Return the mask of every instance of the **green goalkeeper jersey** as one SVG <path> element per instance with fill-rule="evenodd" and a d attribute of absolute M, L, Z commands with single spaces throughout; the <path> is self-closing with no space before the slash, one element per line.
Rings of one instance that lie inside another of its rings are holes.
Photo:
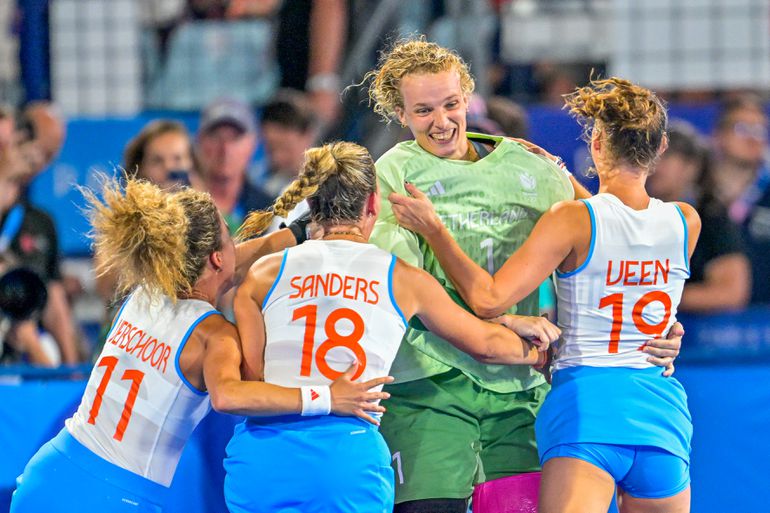
<path fill-rule="evenodd" d="M 424 150 L 414 141 L 400 143 L 383 155 L 376 164 L 382 202 L 382 208 L 370 241 L 410 263 L 425 269 L 440 281 L 455 300 L 467 309 L 427 244 L 420 237 L 398 225 L 387 197 L 392 192 L 407 194 L 403 183 L 408 180 L 429 196 L 443 222 L 465 253 L 483 268 L 493 274 L 523 243 L 542 214 L 558 201 L 573 199 L 574 191 L 566 174 L 550 160 L 532 153 L 516 142 L 504 138 L 468 133 L 470 139 L 495 144 L 494 150 L 477 162 L 442 159 Z M 457 368 L 482 387 L 494 391 L 504 393 L 526 390 L 544 382 L 543 376 L 527 366 L 484 365 L 430 332 L 409 328 L 391 371 L 399 383 L 423 378 Z M 538 295 L 537 290 L 508 311 L 523 315 L 538 315 Z"/>

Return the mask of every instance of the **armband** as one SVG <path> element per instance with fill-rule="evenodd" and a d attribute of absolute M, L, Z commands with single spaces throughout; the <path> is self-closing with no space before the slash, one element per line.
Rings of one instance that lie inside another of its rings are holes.
<path fill-rule="evenodd" d="M 572 176 L 572 174 L 567 167 L 566 164 L 562 158 L 558 156 L 556 156 L 556 160 L 554 162 L 562 171 L 568 178 Z"/>
<path fill-rule="evenodd" d="M 302 386 L 301 390 L 302 408 L 301 415 L 305 416 L 328 415 L 331 411 L 331 395 L 330 386 Z"/>

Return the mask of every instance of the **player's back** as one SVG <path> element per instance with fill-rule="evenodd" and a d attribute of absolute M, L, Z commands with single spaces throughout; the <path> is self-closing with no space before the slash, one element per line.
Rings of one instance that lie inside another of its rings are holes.
<path fill-rule="evenodd" d="M 645 342 L 666 333 L 676 320 L 676 313 L 685 280 L 689 277 L 688 248 L 686 223 L 680 210 L 675 204 L 652 199 L 646 209 L 637 211 L 625 205 L 616 196 L 604 193 L 584 201 L 591 217 L 592 234 L 589 252 L 584 263 L 570 273 L 557 273 L 558 319 L 563 335 L 558 348 L 554 369 L 585 365 L 591 366 L 644 368 L 652 366 L 641 349 Z"/>
<path fill-rule="evenodd" d="M 118 314 L 89 380 L 78 411 L 66 422 L 67 430 L 82 444 L 99 456 L 123 468 L 166 486 L 170 484 L 183 448 L 193 430 L 211 408 L 208 394 L 197 390 L 183 377 L 179 365 L 179 357 L 194 327 L 204 318 L 216 312 L 209 303 L 198 300 L 180 300 L 174 304 L 165 296 L 152 299 L 139 288 L 126 301 Z"/>
<path fill-rule="evenodd" d="M 394 299 L 392 291 L 393 270 L 396 258 L 372 245 L 344 240 L 308 241 L 299 246 L 285 250 L 280 271 L 263 304 L 266 333 L 264 377 L 266 382 L 287 386 L 325 385 L 337 378 L 356 360 L 361 364 L 353 379 L 362 381 L 388 374 L 406 327 L 406 322 Z"/>
<path fill-rule="evenodd" d="M 692 424 L 684 388 L 675 378 L 663 376 L 663 370 L 647 362 L 647 354 L 639 350 L 645 342 L 665 334 L 675 321 L 676 310 L 688 272 L 687 233 L 685 221 L 677 206 L 651 199 L 647 209 L 639 211 L 631 209 L 611 194 L 600 194 L 585 201 L 591 217 L 592 233 L 591 245 L 585 262 L 570 273 L 557 273 L 558 318 L 562 333 L 555 362 L 552 388 L 536 419 L 537 442 L 541 457 L 551 448 L 561 444 L 594 443 L 659 447 L 688 461 L 692 431 Z"/>

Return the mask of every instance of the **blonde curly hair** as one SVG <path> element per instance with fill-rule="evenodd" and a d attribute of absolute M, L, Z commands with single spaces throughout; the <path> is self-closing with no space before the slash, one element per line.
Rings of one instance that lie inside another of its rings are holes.
<path fill-rule="evenodd" d="M 593 80 L 586 86 L 577 88 L 573 93 L 565 96 L 565 105 L 583 126 L 589 141 L 591 131 L 595 126 L 606 134 L 611 154 L 615 163 L 623 163 L 638 167 L 650 167 L 657 159 L 666 132 L 668 120 L 665 104 L 650 90 L 618 77 Z"/>
<path fill-rule="evenodd" d="M 220 215 L 209 194 L 185 187 L 175 192 L 166 192 L 146 181 L 130 177 L 122 183 L 116 179 L 104 179 L 100 200 L 92 190 L 83 190 L 87 203 L 87 212 L 91 221 L 93 244 L 96 257 L 96 272 L 100 275 L 111 273 L 118 275 L 118 292 L 125 293 L 141 285 L 151 294 L 163 294 L 175 300 L 178 295 L 189 293 L 203 271 L 210 254 L 222 249 Z"/>
<path fill-rule="evenodd" d="M 398 40 L 390 50 L 382 53 L 376 68 L 365 75 L 362 83 L 370 82 L 368 91 L 370 102 L 374 111 L 389 122 L 398 119 L 397 109 L 404 109 L 403 97 L 400 90 L 401 81 L 405 76 L 413 74 L 432 74 L 455 70 L 459 74 L 462 93 L 469 96 L 475 88 L 475 83 L 468 66 L 458 54 L 435 43 L 426 41 L 424 35 L 416 38 Z"/>
<path fill-rule="evenodd" d="M 268 210 L 251 212 L 237 233 L 238 240 L 244 240 L 260 234 L 269 227 L 276 215 L 284 217 L 303 199 L 308 199 L 313 221 L 325 226 L 359 221 L 366 197 L 376 190 L 377 184 L 373 159 L 365 148 L 357 144 L 349 142 L 336 142 L 306 150 L 303 167 L 298 176 Z"/>

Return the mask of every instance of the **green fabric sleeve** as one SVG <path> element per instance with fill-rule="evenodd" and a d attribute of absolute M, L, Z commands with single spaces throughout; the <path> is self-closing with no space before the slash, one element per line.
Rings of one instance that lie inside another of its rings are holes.
<path fill-rule="evenodd" d="M 376 165 L 380 190 L 381 208 L 374 230 L 369 241 L 382 249 L 390 252 L 410 264 L 422 268 L 423 256 L 420 246 L 418 236 L 414 233 L 401 227 L 397 222 L 392 210 L 388 195 L 392 192 L 407 194 L 404 184 L 404 173 L 395 166 L 391 165 L 391 161 L 385 161 L 381 159 Z"/>

